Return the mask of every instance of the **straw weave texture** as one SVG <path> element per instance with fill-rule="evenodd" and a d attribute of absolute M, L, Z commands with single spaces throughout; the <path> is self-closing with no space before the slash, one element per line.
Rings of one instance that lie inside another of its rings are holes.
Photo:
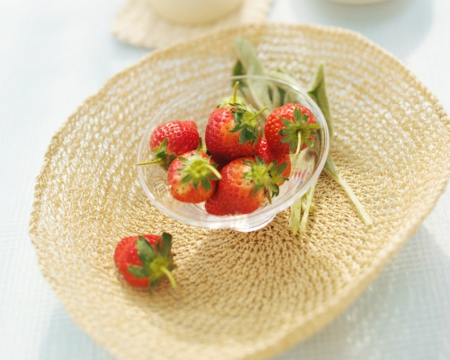
<path fill-rule="evenodd" d="M 244 0 L 240 7 L 228 15 L 213 22 L 209 23 L 189 26 L 173 23 L 163 18 L 156 14 L 148 0 L 127 0 L 117 15 L 112 24 L 111 29 L 112 34 L 121 40 L 136 46 L 151 48 L 164 46 L 188 39 L 225 26 L 233 26 L 261 22 L 265 21 L 270 8 L 271 0 Z"/>
<path fill-rule="evenodd" d="M 450 175 L 450 121 L 437 99 L 396 59 L 358 34 L 345 30 L 304 25 L 284 25 L 270 23 L 227 28 L 179 45 L 155 51 L 136 65 L 116 75 L 94 96 L 88 99 L 68 120 L 52 140 L 36 185 L 30 232 L 43 273 L 75 321 L 98 342 L 120 359 L 260 359 L 274 355 L 323 327 L 360 294 L 407 239 L 413 234 L 445 188 Z M 288 229 L 289 210 L 279 214 L 267 227 L 252 233 L 241 233 L 231 230 L 212 231 L 188 226 L 167 217 L 149 203 L 139 185 L 134 164 L 139 143 L 149 120 L 173 96 L 216 76 L 228 76 L 236 58 L 232 43 L 237 36 L 244 36 L 252 42 L 265 66 L 271 70 L 279 66 L 289 69 L 305 86 L 311 81 L 318 63 L 325 62 L 328 90 L 336 128 L 332 154 L 342 173 L 374 220 L 374 228 L 366 229 L 341 187 L 322 174 L 316 189 L 316 211 L 311 215 L 307 235 L 293 237 Z M 125 235 L 170 232 L 173 236 L 177 267 L 174 274 L 180 288 L 173 291 L 165 280 L 152 296 L 128 286 L 120 279 L 113 265 L 113 254 L 116 243 Z"/>

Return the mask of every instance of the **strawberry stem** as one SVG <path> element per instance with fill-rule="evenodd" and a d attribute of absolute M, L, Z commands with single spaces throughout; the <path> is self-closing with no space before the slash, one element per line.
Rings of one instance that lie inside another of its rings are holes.
<path fill-rule="evenodd" d="M 204 167 L 205 167 L 211 171 L 216 177 L 219 181 L 222 177 L 220 173 L 215 167 L 210 164 L 205 164 Z"/>
<path fill-rule="evenodd" d="M 272 163 L 270 163 L 266 168 L 262 174 L 263 175 L 267 174 L 272 168 L 274 164 Z"/>
<path fill-rule="evenodd" d="M 205 142 L 202 137 L 199 137 L 199 146 L 197 148 L 198 151 L 206 153 L 207 151 L 206 145 Z"/>
<path fill-rule="evenodd" d="M 370 226 L 373 224 L 368 213 L 365 210 L 363 206 L 358 199 L 351 188 L 344 179 L 340 177 L 338 170 L 330 154 L 326 161 L 323 171 L 340 185 L 344 190 L 348 196 L 355 206 L 358 213 L 363 221 L 365 225 Z"/>
<path fill-rule="evenodd" d="M 296 235 L 298 230 L 302 207 L 302 198 L 301 196 L 291 207 L 291 211 L 289 221 L 289 225 L 291 229 L 293 234 Z"/>
<path fill-rule="evenodd" d="M 301 218 L 301 213 L 306 211 L 306 207 L 310 213 L 311 209 L 311 204 L 313 199 L 313 195 L 316 189 L 308 189 L 308 191 L 291 206 L 291 212 L 289 225 L 291 229 L 293 234 L 296 235 L 300 227 L 301 219 L 305 222 L 305 227 L 306 225 L 307 217 Z M 317 162 L 317 149 L 313 148 L 307 147 L 298 154 L 291 155 L 292 163 L 297 165 L 303 180 L 302 181 L 306 180 L 314 170 L 315 166 Z M 303 205 L 303 201 L 309 196 L 311 196 L 311 202 L 309 206 Z"/>
<path fill-rule="evenodd" d="M 297 137 L 298 135 L 297 145 L 296 150 L 294 154 L 296 155 L 299 154 L 301 148 L 302 140 L 302 133 L 303 132 L 299 131 Z"/>
<path fill-rule="evenodd" d="M 137 163 L 136 162 L 135 166 L 141 166 L 153 164 L 161 162 L 162 159 L 155 159 L 150 161 Z"/>
<path fill-rule="evenodd" d="M 163 267 L 161 267 L 160 270 L 168 277 L 171 284 L 174 289 L 176 289 L 178 287 L 176 282 L 171 273 L 167 268 Z"/>
<path fill-rule="evenodd" d="M 234 85 L 233 94 L 233 103 L 236 103 L 237 99 L 237 93 L 239 86 L 239 81 L 236 81 Z"/>
<path fill-rule="evenodd" d="M 306 204 L 302 218 L 300 224 L 300 233 L 305 233 L 306 229 L 307 221 L 315 190 L 315 187 L 317 183 L 317 179 L 311 186 L 308 190 L 306 194 Z"/>
<path fill-rule="evenodd" d="M 251 117 L 249 120 L 251 120 L 255 119 L 263 113 L 267 108 L 267 106 L 264 107 Z"/>

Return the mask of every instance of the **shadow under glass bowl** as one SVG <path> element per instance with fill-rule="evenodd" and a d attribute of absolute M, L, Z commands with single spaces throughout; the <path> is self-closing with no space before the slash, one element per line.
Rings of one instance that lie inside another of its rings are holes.
<path fill-rule="evenodd" d="M 137 167 L 139 181 L 145 193 L 153 205 L 165 214 L 189 225 L 215 229 L 229 228 L 243 232 L 255 231 L 265 226 L 280 212 L 286 209 L 304 195 L 321 173 L 327 157 L 329 148 L 329 135 L 325 118 L 317 105 L 303 90 L 282 81 L 267 77 L 253 76 L 237 76 L 210 80 L 203 82 L 198 88 L 190 90 L 173 99 L 151 120 L 139 146 L 137 162 L 149 161 L 152 157 L 149 145 L 150 136 L 152 132 L 158 125 L 173 120 L 193 120 L 197 123 L 199 134 L 203 137 L 207 122 L 210 114 L 223 98 L 229 98 L 232 94 L 232 85 L 234 81 L 239 81 L 243 86 L 247 85 L 255 89 L 262 84 L 278 91 L 284 99 L 284 103 L 293 102 L 301 104 L 309 108 L 313 113 L 322 129 L 317 131 L 314 141 L 316 145 L 312 149 L 308 148 L 302 151 L 303 155 L 293 159 L 291 174 L 288 180 L 281 186 L 279 195 L 273 198 L 271 205 L 267 202 L 254 212 L 250 214 L 241 215 L 217 216 L 209 214 L 205 211 L 204 203 L 196 204 L 183 203 L 174 199 L 170 194 L 166 178 L 166 171 L 156 164 Z M 250 96 L 245 99 L 259 109 Z M 315 161 L 304 161 L 305 155 L 310 159 Z"/>

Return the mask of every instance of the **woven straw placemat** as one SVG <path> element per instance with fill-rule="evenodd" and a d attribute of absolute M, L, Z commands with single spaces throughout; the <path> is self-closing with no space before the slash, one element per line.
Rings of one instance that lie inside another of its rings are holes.
<path fill-rule="evenodd" d="M 77 324 L 119 359 L 259 359 L 276 354 L 323 327 L 363 291 L 400 247 L 416 230 L 444 190 L 450 174 L 450 121 L 437 99 L 394 57 L 356 33 L 339 29 L 305 25 L 284 25 L 267 23 L 224 29 L 176 46 L 155 51 L 138 63 L 115 76 L 94 96 L 88 99 L 67 121 L 51 141 L 36 186 L 30 233 L 37 252 L 41 270 Z M 237 36 L 244 36 L 251 41 L 265 66 L 271 69 L 282 66 L 294 73 L 305 86 L 309 83 L 319 62 L 325 62 L 328 88 L 336 129 L 332 153 L 335 161 L 374 221 L 374 228 L 366 228 L 341 188 L 326 176 L 320 176 L 316 191 L 316 211 L 311 215 L 307 235 L 293 237 L 287 227 L 289 211 L 282 212 L 265 228 L 252 234 L 228 230 L 213 231 L 188 226 L 167 217 L 150 204 L 139 185 L 134 164 L 139 143 L 150 118 L 174 96 L 213 77 L 229 75 L 236 58 L 232 43 Z M 157 233 L 168 231 L 174 236 L 177 269 L 173 272 L 180 288 L 174 291 L 166 281 L 151 296 L 128 286 L 119 278 L 113 264 L 113 251 L 120 238 L 132 234 Z"/>
<path fill-rule="evenodd" d="M 242 4 L 237 10 L 222 18 L 214 22 L 195 26 L 180 25 L 166 20 L 156 14 L 147 0 L 127 0 L 114 20 L 111 29 L 112 34 L 121 40 L 136 46 L 152 48 L 169 45 L 177 42 L 184 41 L 196 36 L 204 34 L 208 31 L 214 30 L 226 26 L 234 26 L 249 23 L 255 23 L 265 21 L 270 8 L 271 0 L 243 0 Z"/>

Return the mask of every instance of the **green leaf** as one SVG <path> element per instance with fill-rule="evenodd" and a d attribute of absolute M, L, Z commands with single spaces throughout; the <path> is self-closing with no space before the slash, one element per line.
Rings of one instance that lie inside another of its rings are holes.
<path fill-rule="evenodd" d="M 306 114 L 304 115 L 298 107 L 295 107 L 293 115 L 296 123 L 304 123 L 305 121 L 305 116 L 307 121 L 308 117 Z"/>
<path fill-rule="evenodd" d="M 152 287 L 151 282 L 150 280 L 147 288 L 147 289 L 150 295 L 153 295 Z"/>
<path fill-rule="evenodd" d="M 279 194 L 279 186 L 277 184 L 273 183 L 271 183 L 270 186 L 270 188 L 272 192 L 272 196 L 278 196 Z"/>
<path fill-rule="evenodd" d="M 190 183 L 192 179 L 192 175 L 188 174 L 188 175 L 183 176 L 180 181 L 181 184 L 185 184 L 184 185 L 189 183 L 189 181 Z"/>
<path fill-rule="evenodd" d="M 302 87 L 301 83 L 296 80 L 289 72 L 283 69 L 279 68 L 278 67 L 276 71 L 271 71 L 269 72 L 269 76 L 287 83 L 301 89 Z"/>
<path fill-rule="evenodd" d="M 304 142 L 308 147 L 313 147 L 314 145 L 314 143 L 310 140 L 309 139 L 305 139 Z"/>
<path fill-rule="evenodd" d="M 181 163 L 186 165 L 189 164 L 189 159 L 186 158 L 181 156 L 178 156 L 178 160 L 179 159 Z"/>
<path fill-rule="evenodd" d="M 162 142 L 154 149 L 154 153 L 157 154 L 162 154 L 160 155 L 166 154 L 167 156 L 167 152 L 166 150 L 168 138 L 166 138 L 168 137 L 164 138 Z"/>
<path fill-rule="evenodd" d="M 242 71 L 248 75 L 266 76 L 265 71 L 253 48 L 251 43 L 247 40 L 243 38 L 239 38 L 235 40 L 235 48 L 242 67 Z M 269 95 L 269 89 L 267 81 L 263 79 L 251 79 L 247 81 L 247 86 L 253 100 L 259 109 L 267 105 L 266 115 L 269 115 L 274 108 Z"/>
<path fill-rule="evenodd" d="M 247 142 L 247 135 L 248 131 L 244 128 L 243 128 L 240 133 L 239 139 L 239 143 L 241 144 L 245 144 L 243 143 Z"/>
<path fill-rule="evenodd" d="M 152 278 L 149 283 L 149 287 L 153 287 L 158 285 L 162 279 L 162 277 L 158 278 Z"/>
<path fill-rule="evenodd" d="M 160 241 L 158 241 L 154 244 L 155 248 L 155 254 L 158 255 L 161 253 L 162 246 Z"/>
<path fill-rule="evenodd" d="M 291 141 L 290 143 L 289 150 L 290 148 L 290 153 L 295 153 L 296 149 L 297 149 L 298 141 L 299 140 L 294 140 L 296 141 Z"/>
<path fill-rule="evenodd" d="M 291 211 L 289 221 L 289 225 L 292 232 L 295 236 L 297 233 L 300 222 L 302 203 L 302 198 L 301 196 L 291 207 Z"/>
<path fill-rule="evenodd" d="M 193 181 L 193 186 L 196 191 L 198 187 L 201 182 L 202 178 L 194 178 Z"/>
<path fill-rule="evenodd" d="M 277 86 L 271 83 L 268 83 L 269 97 L 271 101 L 274 108 L 275 108 L 282 106 L 280 93 Z"/>
<path fill-rule="evenodd" d="M 285 96 L 286 92 L 283 88 L 279 87 L 278 88 L 278 89 L 280 96 L 279 106 L 283 106 L 281 105 L 285 104 Z"/>
<path fill-rule="evenodd" d="M 172 236 L 169 234 L 165 232 L 163 232 L 162 235 L 162 246 L 161 255 L 166 258 L 168 258 L 170 254 L 172 243 Z"/>
<path fill-rule="evenodd" d="M 311 212 L 315 211 L 315 202 L 313 197 L 312 200 L 310 204 L 308 206 L 307 201 L 307 200 L 305 196 L 303 196 L 302 199 L 302 210 L 306 210 L 307 206 L 309 210 L 309 213 L 313 213 Z"/>
<path fill-rule="evenodd" d="M 317 104 L 321 110 L 326 120 L 330 136 L 330 143 L 332 139 L 334 132 L 333 125 L 333 121 L 330 109 L 330 107 L 326 90 L 324 69 L 324 65 L 319 63 L 316 73 L 315 77 L 308 91 L 308 93 L 310 96 Z"/>
<path fill-rule="evenodd" d="M 254 197 L 258 191 L 262 188 L 262 185 L 260 184 L 255 184 L 255 185 L 251 194 L 251 197 Z"/>
<path fill-rule="evenodd" d="M 203 187 L 206 191 L 209 191 L 211 188 L 211 184 L 207 178 L 202 178 L 201 181 L 201 183 Z"/>
<path fill-rule="evenodd" d="M 278 165 L 278 172 L 281 174 L 285 171 L 288 165 L 287 162 L 283 162 L 279 167 Z"/>
<path fill-rule="evenodd" d="M 369 215 L 366 211 L 361 203 L 356 196 L 351 188 L 344 179 L 341 178 L 337 168 L 330 154 L 327 158 L 323 171 L 340 185 L 344 190 L 347 194 L 350 199 L 353 203 L 360 217 L 367 226 L 372 226 L 373 223 Z"/>
<path fill-rule="evenodd" d="M 269 184 L 269 186 L 273 193 L 273 196 L 277 196 L 279 193 L 279 188 L 278 183 L 290 180 L 286 177 L 282 176 L 282 175 L 285 170 L 287 166 L 287 162 L 284 162 L 278 166 L 276 160 L 273 160 L 271 169 L 269 170 L 269 174 L 272 180 Z"/>
<path fill-rule="evenodd" d="M 286 128 L 283 128 L 282 127 L 281 131 L 287 131 L 287 129 L 285 129 L 292 125 L 293 124 L 292 121 L 289 120 L 283 117 L 280 117 L 281 120 L 285 126 Z"/>
<path fill-rule="evenodd" d="M 234 76 L 241 76 L 246 74 L 243 66 L 241 61 L 239 60 L 237 60 L 233 69 L 232 74 Z M 234 88 L 234 81 L 232 85 Z"/>
<path fill-rule="evenodd" d="M 339 183 L 340 178 L 339 180 L 338 170 L 331 156 L 329 155 L 327 158 L 324 168 L 324 170 L 328 176 L 329 176 L 334 180 Z"/>
<path fill-rule="evenodd" d="M 156 255 L 152 247 L 144 237 L 140 236 L 136 243 L 136 247 L 138 251 L 138 255 L 140 259 L 144 265 L 149 264 L 156 256 Z"/>
<path fill-rule="evenodd" d="M 305 233 L 306 231 L 307 221 L 309 214 L 310 209 L 315 191 L 316 183 L 317 185 L 317 180 L 312 183 L 312 184 L 305 195 L 303 196 L 306 196 L 306 205 L 300 224 L 300 233 Z"/>
<path fill-rule="evenodd" d="M 239 60 L 237 60 L 234 67 L 232 72 L 232 76 L 241 76 L 246 75 L 246 73 L 241 61 Z M 239 80 L 239 90 L 242 92 L 245 87 L 246 87 L 241 80 L 240 82 Z M 234 89 L 235 83 L 238 81 L 236 80 L 232 80 L 232 86 Z"/>
<path fill-rule="evenodd" d="M 248 75 L 256 75 L 263 76 L 265 75 L 265 71 L 253 48 L 252 44 L 247 40 L 243 38 L 239 38 L 235 40 L 235 47 L 238 54 L 242 74 L 246 73 Z"/>
<path fill-rule="evenodd" d="M 145 267 L 139 266 L 130 265 L 127 269 L 129 273 L 135 277 L 136 278 L 146 278 L 150 276 L 150 270 Z"/>

